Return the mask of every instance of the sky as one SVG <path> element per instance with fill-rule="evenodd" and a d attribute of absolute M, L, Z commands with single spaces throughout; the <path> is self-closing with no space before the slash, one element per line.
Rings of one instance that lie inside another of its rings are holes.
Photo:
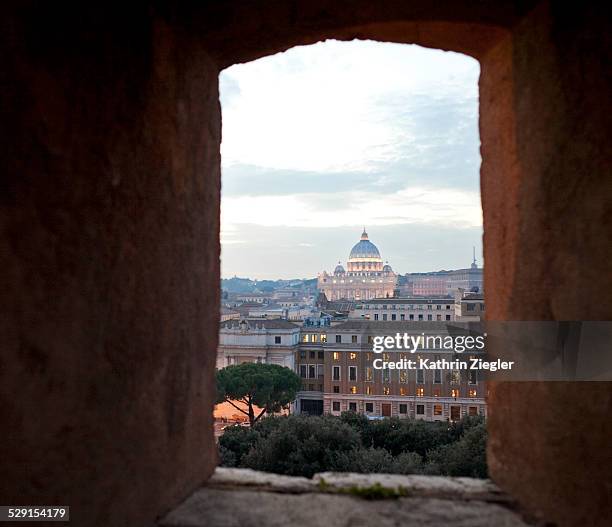
<path fill-rule="evenodd" d="M 411 45 L 361 41 L 343 42 L 328 40 L 230 67 L 221 73 L 222 141 L 221 261 L 223 278 L 235 276 L 257 279 L 314 278 L 320 270 L 332 270 L 339 260 L 345 264 L 352 246 L 358 242 L 363 228 L 395 271 L 402 273 L 469 267 L 475 245 L 478 264 L 482 264 L 482 214 L 479 189 L 480 145 L 478 130 L 478 61 L 464 55 Z"/>

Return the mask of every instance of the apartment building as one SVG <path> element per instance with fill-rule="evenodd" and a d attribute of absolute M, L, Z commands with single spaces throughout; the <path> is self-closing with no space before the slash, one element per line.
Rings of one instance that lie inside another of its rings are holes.
<path fill-rule="evenodd" d="M 379 298 L 361 302 L 356 302 L 349 314 L 349 319 L 359 319 L 384 322 L 389 321 L 455 321 L 455 299 L 448 297 L 443 298 Z"/>
<path fill-rule="evenodd" d="M 485 308 L 484 297 L 482 294 L 465 292 L 463 290 L 459 290 L 456 294 L 455 307 L 455 320 L 465 322 L 469 322 L 478 321 L 485 318 Z"/>
<path fill-rule="evenodd" d="M 296 359 L 296 370 L 303 379 L 303 389 L 298 395 L 295 411 L 316 414 L 327 413 L 338 415 L 344 411 L 354 411 L 374 418 L 391 417 L 409 417 L 428 420 L 457 420 L 466 415 L 486 415 L 485 391 L 487 386 L 478 376 L 476 371 L 441 370 L 375 369 L 373 363 L 376 358 L 393 361 L 411 358 L 451 359 L 456 358 L 454 352 L 442 349 L 430 349 L 412 354 L 408 352 L 393 352 L 377 354 L 372 350 L 373 338 L 378 335 L 390 336 L 405 332 L 416 335 L 448 335 L 449 328 L 446 322 L 376 322 L 364 320 L 351 320 L 329 328 L 302 328 Z"/>
<path fill-rule="evenodd" d="M 458 370 L 404 369 L 375 369 L 374 360 L 396 361 L 423 358 L 452 360 L 457 355 L 451 350 L 433 348 L 412 353 L 405 351 L 373 352 L 374 337 L 391 336 L 404 332 L 410 335 L 448 336 L 455 326 L 447 321 L 386 321 L 355 319 L 335 324 L 328 317 L 317 321 L 311 318 L 301 325 L 280 319 L 269 320 L 255 319 L 230 320 L 221 324 L 217 363 L 218 368 L 245 362 L 258 362 L 278 364 L 292 369 L 302 378 L 302 388 L 291 408 L 292 412 L 319 415 L 326 413 L 337 415 L 346 410 L 362 413 L 372 418 L 394 417 L 433 420 L 457 420 L 466 415 L 486 415 L 486 384 L 474 372 Z"/>
<path fill-rule="evenodd" d="M 296 352 L 299 342 L 300 326 L 289 321 L 281 319 L 244 319 L 238 320 L 229 320 L 221 323 L 219 334 L 219 343 L 217 353 L 217 368 L 245 362 L 259 362 L 276 364 L 294 369 Z"/>

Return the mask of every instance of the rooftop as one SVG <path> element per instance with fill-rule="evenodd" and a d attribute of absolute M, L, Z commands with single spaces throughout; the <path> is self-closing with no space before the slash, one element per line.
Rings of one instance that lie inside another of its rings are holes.
<path fill-rule="evenodd" d="M 416 297 L 414 298 L 378 298 L 356 302 L 357 305 L 374 304 L 446 304 L 450 304 L 454 303 L 454 299 L 450 297 L 434 298 Z"/>
<path fill-rule="evenodd" d="M 229 329 L 232 328 L 238 329 L 242 323 L 246 322 L 250 330 L 251 329 L 263 328 L 268 329 L 299 329 L 300 326 L 287 320 L 281 319 L 271 319 L 258 318 L 254 319 L 230 320 L 221 323 L 220 327 Z"/>

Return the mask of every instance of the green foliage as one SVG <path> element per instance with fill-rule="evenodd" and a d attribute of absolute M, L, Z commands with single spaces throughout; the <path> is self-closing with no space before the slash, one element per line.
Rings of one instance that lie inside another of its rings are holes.
<path fill-rule="evenodd" d="M 338 455 L 356 448 L 360 444 L 358 433 L 349 426 L 338 419 L 329 416 L 317 417 L 288 416 L 275 418 L 277 426 L 267 427 L 266 419 L 254 426 L 256 433 L 262 432 L 261 439 L 242 460 L 242 466 L 253 469 L 290 475 L 300 475 L 308 477 L 335 466 Z"/>
<path fill-rule="evenodd" d="M 463 435 L 456 442 L 442 446 L 428 453 L 429 466 L 426 473 L 435 473 L 453 476 L 461 476 L 481 478 L 486 478 L 488 474 L 486 459 L 486 427 L 483 422 L 474 426 L 468 427 Z"/>
<path fill-rule="evenodd" d="M 370 473 L 421 474 L 438 474 L 456 476 L 487 477 L 486 456 L 486 426 L 483 418 L 467 417 L 455 424 L 406 419 L 386 419 L 372 422 L 362 415 L 346 412 L 339 417 L 329 416 L 305 416 L 301 415 L 269 417 L 256 422 L 252 428 L 230 427 L 220 439 L 220 455 L 223 466 L 236 466 L 277 473 L 310 477 L 317 472 L 332 471 Z"/>
<path fill-rule="evenodd" d="M 453 439 L 448 423 L 439 421 L 431 422 L 420 420 L 411 420 L 395 418 L 391 418 L 374 422 L 372 426 L 372 446 L 379 448 L 386 448 L 394 457 L 404 452 L 415 452 L 424 457 L 428 450 L 450 443 Z"/>
<path fill-rule="evenodd" d="M 301 378 L 289 368 L 272 364 L 250 363 L 229 366 L 216 372 L 217 396 L 216 403 L 240 401 L 247 406 L 248 412 L 235 405 L 237 410 L 248 415 L 251 426 L 265 413 L 271 413 L 278 412 L 295 400 L 296 393 L 301 387 Z M 261 412 L 256 417 L 253 406 L 261 408 Z"/>
<path fill-rule="evenodd" d="M 256 444 L 262 435 L 251 428 L 239 426 L 229 426 L 225 428 L 223 435 L 220 436 L 219 441 L 220 461 L 222 466 L 241 466 L 242 459 Z M 233 453 L 233 458 L 228 455 Z M 233 459 L 233 464 L 230 462 Z"/>

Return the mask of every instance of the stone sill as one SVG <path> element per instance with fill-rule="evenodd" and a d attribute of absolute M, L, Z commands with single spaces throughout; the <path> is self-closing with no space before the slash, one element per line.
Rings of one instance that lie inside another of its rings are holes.
<path fill-rule="evenodd" d="M 335 473 L 331 472 L 317 474 L 311 479 L 260 472 L 247 469 L 218 468 L 207 484 L 159 521 L 159 527 L 272 526 L 321 527 L 377 525 L 375 527 L 433 525 L 482 527 L 491 525 L 517 527 L 530 525 L 517 511 L 511 499 L 500 491 L 490 480 L 413 475 Z M 390 497 L 383 499 L 365 499 L 357 494 L 378 498 L 382 493 Z"/>

